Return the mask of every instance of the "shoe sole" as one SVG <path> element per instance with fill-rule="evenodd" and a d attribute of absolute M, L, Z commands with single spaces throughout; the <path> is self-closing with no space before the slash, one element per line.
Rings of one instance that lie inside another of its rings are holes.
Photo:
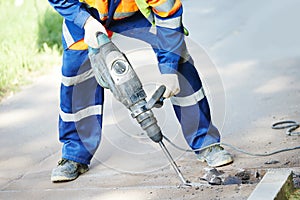
<path fill-rule="evenodd" d="M 61 182 L 65 182 L 75 180 L 79 175 L 75 177 L 71 177 L 59 176 L 53 176 L 51 177 L 51 181 L 54 183 Z"/>
<path fill-rule="evenodd" d="M 213 165 L 209 165 L 209 163 L 206 163 L 211 167 L 220 167 L 231 164 L 232 162 L 233 164 L 233 159 L 229 159 L 231 160 L 224 160 L 223 162 L 219 162 L 218 164 Z"/>
<path fill-rule="evenodd" d="M 68 177 L 59 175 L 53 176 L 52 174 L 51 179 L 51 180 L 53 183 L 64 182 L 70 181 L 74 180 L 80 176 L 78 175 L 80 175 L 88 171 L 89 170 L 88 168 L 86 169 L 80 168 L 82 169 L 79 169 L 78 173 L 73 176 Z"/>

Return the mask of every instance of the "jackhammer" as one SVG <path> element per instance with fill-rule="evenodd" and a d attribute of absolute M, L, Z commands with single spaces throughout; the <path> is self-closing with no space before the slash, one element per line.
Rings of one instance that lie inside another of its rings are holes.
<path fill-rule="evenodd" d="M 166 89 L 166 87 L 162 85 L 156 90 L 151 98 L 147 103 L 146 99 L 146 95 L 141 82 L 124 53 L 122 53 L 106 35 L 101 33 L 97 33 L 98 44 L 101 46 L 97 49 L 93 48 L 89 48 L 89 56 L 96 80 L 101 86 L 110 90 L 115 98 L 123 104 L 131 112 L 131 116 L 137 120 L 141 127 L 147 134 L 149 138 L 156 143 L 158 143 L 170 163 L 180 179 L 183 185 L 190 186 L 189 182 L 183 176 L 177 165 L 169 152 L 163 142 L 163 135 L 155 117 L 151 109 L 154 107 L 161 107 L 163 98 L 162 97 Z"/>

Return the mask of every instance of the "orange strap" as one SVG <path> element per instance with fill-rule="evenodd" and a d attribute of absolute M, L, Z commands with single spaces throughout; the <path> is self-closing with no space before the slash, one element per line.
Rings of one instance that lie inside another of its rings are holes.
<path fill-rule="evenodd" d="M 69 48 L 71 50 L 86 50 L 88 49 L 88 45 L 84 42 L 84 39 L 82 39 L 72 44 Z M 111 38 L 113 34 L 113 32 L 109 30 L 106 30 L 108 34 L 108 37 Z"/>

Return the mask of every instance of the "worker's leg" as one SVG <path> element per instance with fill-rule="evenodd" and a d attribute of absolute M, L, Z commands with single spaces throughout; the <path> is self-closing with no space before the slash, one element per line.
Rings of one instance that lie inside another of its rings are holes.
<path fill-rule="evenodd" d="M 187 53 L 187 50 L 186 53 L 181 60 L 181 62 L 178 67 L 178 75 L 180 87 L 180 93 L 171 98 L 176 115 L 181 125 L 184 136 L 187 142 L 192 149 L 195 149 L 212 144 L 220 141 L 220 136 L 219 132 L 216 127 L 212 124 L 209 105 L 199 76 L 192 59 Z"/>
<path fill-rule="evenodd" d="M 87 50 L 65 50 L 63 55 L 62 80 L 60 98 L 59 134 L 59 139 L 63 144 L 62 157 L 66 159 L 85 164 L 89 164 L 91 159 L 99 144 L 101 131 L 102 121 L 103 88 L 98 85 L 94 77 L 87 54 Z"/>
<path fill-rule="evenodd" d="M 218 130 L 212 123 L 209 105 L 198 73 L 194 65 L 194 63 L 187 50 L 184 43 L 184 45 L 177 71 L 179 79 L 180 88 L 181 92 L 171 99 L 176 115 L 181 125 L 184 136 L 187 142 L 192 149 L 196 149 L 208 146 L 209 145 L 220 142 L 220 135 Z M 200 161 L 206 161 L 209 166 L 216 167 L 228 164 L 234 161 L 231 155 L 219 145 L 216 145 L 201 151 L 197 151 L 197 156 Z"/>
<path fill-rule="evenodd" d="M 102 122 L 103 88 L 98 85 L 95 79 L 88 56 L 88 52 L 85 45 L 80 45 L 80 43 L 74 43 L 74 39 L 83 38 L 83 30 L 76 26 L 70 22 L 64 22 L 63 31 L 63 47 L 64 45 L 62 72 L 62 81 L 60 93 L 59 133 L 59 140 L 63 143 L 62 154 L 62 158 L 57 167 L 52 170 L 51 180 L 54 182 L 66 181 L 73 180 L 88 170 L 88 165 L 100 142 Z"/>
<path fill-rule="evenodd" d="M 88 56 L 88 51 L 86 45 L 81 45 L 80 39 L 84 37 L 84 30 L 80 28 L 71 22 L 65 20 L 63 26 L 63 45 L 64 47 L 62 73 L 62 81 L 60 95 L 59 137 L 59 139 L 63 143 L 62 156 L 63 158 L 84 164 L 89 164 L 91 159 L 99 144 L 100 140 L 102 125 L 103 88 L 98 85 L 94 76 Z"/>

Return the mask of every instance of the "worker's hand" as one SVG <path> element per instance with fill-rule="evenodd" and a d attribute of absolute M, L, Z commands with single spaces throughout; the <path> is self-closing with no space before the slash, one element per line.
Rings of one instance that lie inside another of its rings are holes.
<path fill-rule="evenodd" d="M 84 42 L 90 47 L 95 48 L 99 48 L 99 45 L 97 39 L 97 35 L 95 35 L 99 32 L 101 32 L 107 35 L 107 33 L 105 27 L 99 22 L 94 18 L 91 16 L 90 16 L 85 23 L 84 27 L 85 33 L 84 38 Z"/>
<path fill-rule="evenodd" d="M 166 86 L 166 90 L 163 95 L 164 98 L 169 98 L 179 93 L 180 91 L 179 83 L 177 74 L 161 74 L 161 77 L 159 78 L 159 82 L 164 85 Z"/>

